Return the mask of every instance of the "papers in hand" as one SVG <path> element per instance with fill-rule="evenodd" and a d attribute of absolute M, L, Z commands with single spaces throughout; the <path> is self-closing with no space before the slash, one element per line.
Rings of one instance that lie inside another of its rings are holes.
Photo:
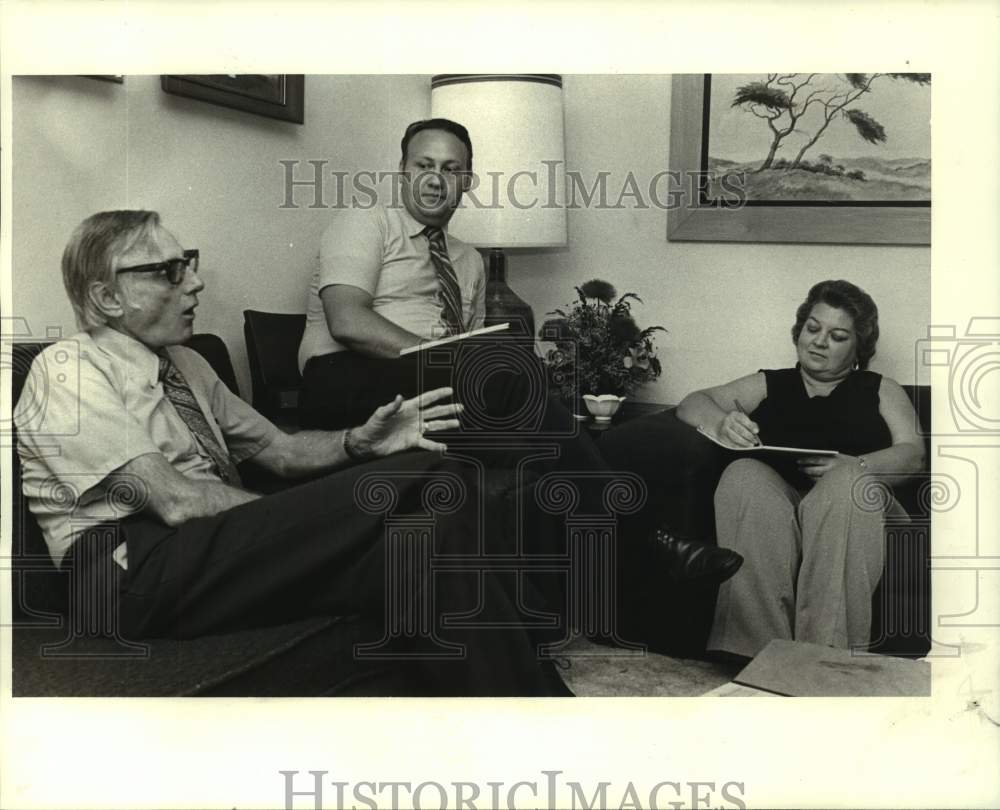
<path fill-rule="evenodd" d="M 509 322 L 502 323 L 473 330 L 459 334 L 425 342 L 400 350 L 399 355 L 400 357 L 420 351 L 445 345 L 466 339 L 472 337 L 495 332 L 503 331 L 509 328 Z"/>
<path fill-rule="evenodd" d="M 719 446 L 732 451 L 753 453 L 758 452 L 768 452 L 802 456 L 836 456 L 838 451 L 768 445 L 761 445 L 746 447 L 737 446 L 724 441 L 699 426 L 696 430 Z"/>

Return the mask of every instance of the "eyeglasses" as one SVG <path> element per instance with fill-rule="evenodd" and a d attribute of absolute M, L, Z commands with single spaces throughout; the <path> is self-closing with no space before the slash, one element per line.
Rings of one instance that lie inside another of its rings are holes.
<path fill-rule="evenodd" d="M 188 249 L 183 251 L 183 258 L 176 258 L 156 263 L 152 263 L 117 269 L 115 274 L 128 273 L 162 273 L 165 279 L 173 286 L 180 284 L 184 279 L 186 270 L 190 269 L 194 273 L 198 273 L 199 259 L 199 249 Z"/>

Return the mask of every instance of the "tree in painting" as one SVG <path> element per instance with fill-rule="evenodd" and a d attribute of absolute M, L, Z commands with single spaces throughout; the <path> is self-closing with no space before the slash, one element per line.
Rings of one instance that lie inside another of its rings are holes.
<path fill-rule="evenodd" d="M 887 79 L 925 85 L 930 83 L 932 75 L 920 73 L 856 73 L 838 74 L 834 82 L 821 85 L 816 81 L 821 74 L 775 74 L 767 74 L 767 81 L 755 81 L 738 87 L 731 106 L 740 108 L 765 121 L 773 136 L 767 156 L 757 170 L 806 168 L 826 174 L 840 174 L 828 155 L 822 155 L 816 164 L 803 163 L 804 156 L 822 137 L 833 122 L 844 122 L 854 127 L 859 137 L 870 143 L 884 143 L 888 136 L 883 126 L 866 112 L 850 106 L 867 93 L 871 93 L 876 82 Z M 793 160 L 775 160 L 775 155 L 784 140 L 800 129 L 803 117 L 814 108 L 820 113 L 819 124 L 807 137 Z M 863 172 L 847 173 L 852 180 L 865 180 Z"/>

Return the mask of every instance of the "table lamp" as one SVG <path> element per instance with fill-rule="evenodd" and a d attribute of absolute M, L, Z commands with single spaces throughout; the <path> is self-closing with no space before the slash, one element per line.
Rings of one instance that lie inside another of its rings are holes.
<path fill-rule="evenodd" d="M 507 285 L 505 248 L 553 248 L 567 244 L 562 89 L 561 76 L 549 74 L 444 74 L 431 77 L 431 116 L 452 119 L 468 128 L 473 147 L 473 167 L 477 180 L 451 221 L 448 230 L 467 243 L 489 251 L 486 296 L 486 326 L 509 320 L 515 334 L 534 336 L 533 310 Z"/>

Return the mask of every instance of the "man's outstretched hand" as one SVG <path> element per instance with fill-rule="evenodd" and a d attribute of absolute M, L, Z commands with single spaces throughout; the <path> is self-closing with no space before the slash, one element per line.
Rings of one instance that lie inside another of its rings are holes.
<path fill-rule="evenodd" d="M 386 456 L 409 449 L 420 449 L 442 452 L 448 448 L 445 444 L 428 438 L 425 434 L 456 429 L 460 426 L 457 417 L 464 407 L 459 403 L 437 404 L 452 397 L 453 388 L 445 387 L 425 392 L 411 399 L 405 399 L 399 394 L 392 402 L 378 408 L 363 426 L 350 430 L 350 439 L 353 450 L 371 458 Z"/>

